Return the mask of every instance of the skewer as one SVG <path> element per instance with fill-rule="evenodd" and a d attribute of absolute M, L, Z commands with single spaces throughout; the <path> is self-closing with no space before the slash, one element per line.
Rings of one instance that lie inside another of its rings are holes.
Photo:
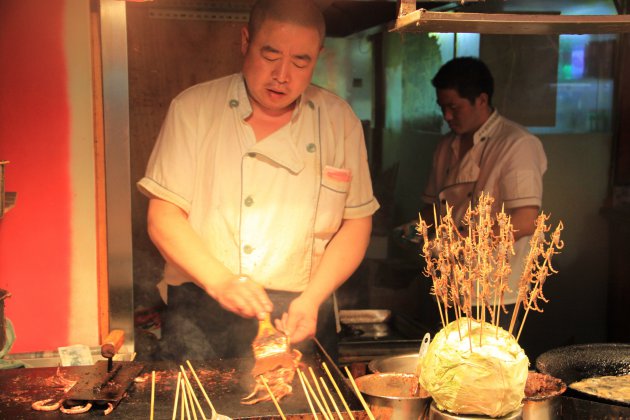
<path fill-rule="evenodd" d="M 184 420 L 185 419 L 184 414 L 185 416 L 185 397 L 182 391 L 180 394 L 180 420 Z M 180 379 L 180 384 L 177 386 L 181 388 L 182 382 Z"/>
<path fill-rule="evenodd" d="M 150 420 L 154 420 L 154 410 L 155 390 L 155 372 L 153 369 L 152 374 L 151 392 L 150 405 Z"/>
<path fill-rule="evenodd" d="M 184 368 L 181 364 L 180 369 L 188 390 L 190 395 L 192 395 L 194 401 L 197 408 L 200 412 L 202 416 L 203 420 L 207 420 L 202 408 L 189 380 Z M 196 413 L 193 405 L 193 412 L 195 419 L 196 417 Z"/>
<path fill-rule="evenodd" d="M 181 372 L 178 372 L 176 390 L 172 418 L 172 420 L 176 420 L 177 408 L 179 396 L 179 392 L 181 379 Z"/>
<path fill-rule="evenodd" d="M 305 395 L 310 408 L 315 420 L 318 420 L 318 417 L 313 406 L 308 390 L 302 377 L 301 372 L 297 369 L 298 376 L 302 385 L 304 392 Z"/>
<path fill-rule="evenodd" d="M 322 392 L 316 377 L 312 368 L 309 366 L 308 368 L 316 388 L 323 404 L 326 410 L 326 412 L 330 418 L 332 420 L 334 417 L 330 409 Z"/>
<path fill-rule="evenodd" d="M 216 411 L 202 384 L 190 362 L 187 360 L 186 362 L 193 375 L 207 402 L 211 410 L 211 417 L 213 417 Z"/>
<path fill-rule="evenodd" d="M 283 420 L 287 420 L 286 419 L 282 411 L 276 398 L 268 385 L 267 381 L 264 377 L 264 375 L 260 375 L 260 377 L 272 400 L 278 412 Z"/>
<path fill-rule="evenodd" d="M 326 385 L 325 381 L 323 377 L 319 377 L 319 378 L 321 382 L 322 386 L 326 392 L 326 393 L 332 404 L 340 420 L 343 420 L 343 417 L 329 389 Z M 332 418 L 332 414 L 331 412 L 331 416 Z"/>
<path fill-rule="evenodd" d="M 183 403 L 185 409 L 186 417 L 187 420 L 190 420 L 191 416 L 190 415 L 190 411 L 188 403 L 188 399 L 186 387 L 184 382 L 183 379 L 180 383 Z"/>
<path fill-rule="evenodd" d="M 355 420 L 355 419 L 351 411 L 340 390 L 334 379 L 325 362 L 323 362 L 322 365 L 329 378 L 335 389 L 344 407 L 350 418 L 350 419 Z"/>
<path fill-rule="evenodd" d="M 367 403 L 366 402 L 357 386 L 351 373 L 347 366 L 344 366 L 345 370 L 352 385 L 358 398 L 362 404 L 370 420 L 375 420 L 375 419 Z"/>
<path fill-rule="evenodd" d="M 188 406 L 190 410 L 192 413 L 194 420 L 198 420 L 197 415 L 194 404 L 193 403 L 193 398 L 194 394 L 191 389 L 189 389 L 188 383 L 184 380 L 182 380 L 183 385 L 187 392 L 186 394 L 187 396 L 187 400 Z"/>
<path fill-rule="evenodd" d="M 312 397 L 319 409 L 321 413 L 326 420 L 332 420 L 328 415 L 322 405 L 317 396 L 315 392 L 311 386 L 304 372 L 301 372 L 298 368 L 298 374 L 302 375 L 307 387 L 310 392 Z"/>

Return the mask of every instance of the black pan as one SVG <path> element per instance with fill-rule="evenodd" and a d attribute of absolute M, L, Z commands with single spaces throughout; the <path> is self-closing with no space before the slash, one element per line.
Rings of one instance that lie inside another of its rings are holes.
<path fill-rule="evenodd" d="M 604 343 L 574 345 L 553 349 L 542 354 L 536 359 L 536 370 L 560 379 L 568 385 L 574 382 L 593 377 L 606 376 L 617 376 L 630 374 L 630 344 Z M 618 405 L 629 405 L 618 401 L 599 398 L 581 392 L 568 387 L 565 395 Z"/>

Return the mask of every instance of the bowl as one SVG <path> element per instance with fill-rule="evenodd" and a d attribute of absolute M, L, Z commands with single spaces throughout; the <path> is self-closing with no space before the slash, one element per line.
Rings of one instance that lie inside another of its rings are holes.
<path fill-rule="evenodd" d="M 357 387 L 368 404 L 375 418 L 398 420 L 421 419 L 428 418 L 431 398 L 427 392 L 420 387 L 417 375 L 404 373 L 374 373 L 355 378 Z"/>
<path fill-rule="evenodd" d="M 368 368 L 371 373 L 397 373 L 416 374 L 419 356 L 417 352 L 413 353 L 385 357 L 374 359 L 368 363 Z"/>

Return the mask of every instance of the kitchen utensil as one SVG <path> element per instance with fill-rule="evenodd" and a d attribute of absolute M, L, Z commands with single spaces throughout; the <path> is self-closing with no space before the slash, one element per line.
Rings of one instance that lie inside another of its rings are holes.
<path fill-rule="evenodd" d="M 369 371 L 373 373 L 402 373 L 415 374 L 419 361 L 419 352 L 413 352 L 415 353 L 410 353 L 393 356 L 382 357 L 371 360 L 368 364 Z"/>
<path fill-rule="evenodd" d="M 267 313 L 265 317 L 259 321 L 259 327 L 257 335 L 252 344 L 255 360 L 255 364 L 252 373 L 254 377 L 274 369 L 280 366 L 293 368 L 293 360 L 290 349 L 288 336 L 275 328 L 271 323 L 270 314 Z"/>
<path fill-rule="evenodd" d="M 571 388 L 569 384 L 588 378 L 604 376 L 617 376 L 630 374 L 630 344 L 610 343 L 594 343 L 590 344 L 573 345 L 552 349 L 540 355 L 536 360 L 535 366 L 538 371 L 558 378 L 568 385 L 565 395 L 609 404 L 624 405 L 622 402 L 593 396 Z"/>
<path fill-rule="evenodd" d="M 425 391 L 420 389 L 416 375 L 412 374 L 392 373 L 379 373 L 365 375 L 355 379 L 358 388 L 364 396 L 372 412 L 376 418 L 385 418 L 393 420 L 422 419 L 426 418 L 432 398 Z"/>
<path fill-rule="evenodd" d="M 111 403 L 115 406 L 123 397 L 127 389 L 142 370 L 143 366 L 134 362 L 114 362 L 113 358 L 121 346 L 124 340 L 124 332 L 120 330 L 113 330 L 104 341 L 101 347 L 101 353 L 107 360 L 97 362 L 93 366 L 87 373 L 80 377 L 76 384 L 66 393 L 65 400 L 72 400 L 92 402 L 98 404 Z"/>
<path fill-rule="evenodd" d="M 391 310 L 362 309 L 357 310 L 339 310 L 339 314 L 340 322 L 344 324 L 356 324 L 379 323 L 383 323 L 389 320 L 391 316 Z"/>
<path fill-rule="evenodd" d="M 428 347 L 430 343 L 431 337 L 430 333 L 426 333 L 423 338 L 422 341 L 421 345 L 419 349 L 418 360 L 419 363 L 425 355 L 428 349 Z"/>
<path fill-rule="evenodd" d="M 421 370 L 420 365 L 424 357 L 427 352 L 430 341 L 431 338 L 430 333 L 426 333 L 423 338 L 422 341 L 421 345 L 419 349 L 418 358 L 416 367 L 415 372 L 417 376 L 420 376 L 420 372 Z"/>
<path fill-rule="evenodd" d="M 566 384 L 559 379 L 539 372 L 529 371 L 525 389 L 525 396 L 522 410 L 524 419 L 547 420 L 557 419 L 560 416 L 561 410 L 560 396 L 566 391 Z"/>
<path fill-rule="evenodd" d="M 120 330 L 113 330 L 105 339 L 101 346 L 101 355 L 106 358 L 108 363 L 107 367 L 107 371 L 111 372 L 113 365 L 113 358 L 118 351 L 122 345 L 124 341 L 124 331 Z"/>

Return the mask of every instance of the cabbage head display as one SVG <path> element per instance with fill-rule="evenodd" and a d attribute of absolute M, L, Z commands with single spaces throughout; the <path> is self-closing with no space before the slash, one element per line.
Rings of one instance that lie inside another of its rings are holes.
<path fill-rule="evenodd" d="M 520 408 L 522 403 L 528 372 L 529 360 L 513 336 L 501 328 L 487 323 L 483 323 L 483 332 L 479 322 L 462 317 L 459 321 L 453 321 L 436 334 L 420 364 L 419 382 L 430 393 L 438 408 L 456 414 L 470 414 L 500 417 Z"/>

